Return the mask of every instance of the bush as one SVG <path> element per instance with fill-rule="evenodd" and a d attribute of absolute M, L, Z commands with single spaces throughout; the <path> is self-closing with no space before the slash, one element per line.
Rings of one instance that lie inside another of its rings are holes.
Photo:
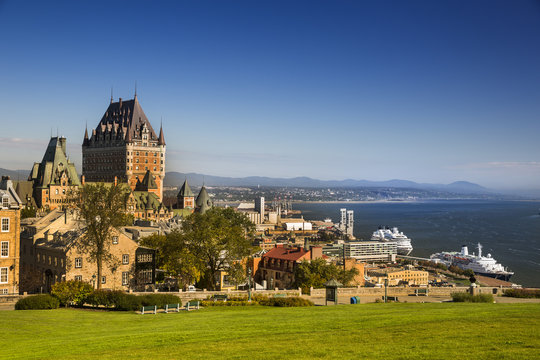
<path fill-rule="evenodd" d="M 146 294 L 144 295 L 138 296 L 141 300 L 142 306 L 147 306 L 156 305 L 159 307 L 163 307 L 167 304 L 175 304 L 179 303 L 182 304 L 181 300 L 178 296 L 170 294 Z"/>
<path fill-rule="evenodd" d="M 56 309 L 59 307 L 60 303 L 58 299 L 48 294 L 41 295 L 35 295 L 26 297 L 21 299 L 16 303 L 15 308 L 17 310 L 27 310 L 50 309 Z"/>
<path fill-rule="evenodd" d="M 484 294 L 472 295 L 469 293 L 453 293 L 451 294 L 453 302 L 463 302 L 484 303 L 493 303 L 493 295 L 491 294 Z"/>
<path fill-rule="evenodd" d="M 68 306 L 74 303 L 78 305 L 83 305 L 87 297 L 93 292 L 93 287 L 89 284 L 81 281 L 72 280 L 68 281 L 55 283 L 52 287 L 51 294 L 59 299 L 61 304 L 67 307 Z"/>
<path fill-rule="evenodd" d="M 312 306 L 315 304 L 311 301 L 303 298 L 297 297 L 287 297 L 283 298 L 268 298 L 260 302 L 260 304 L 265 306 L 288 307 L 299 307 Z"/>
<path fill-rule="evenodd" d="M 540 290 L 528 289 L 506 289 L 503 295 L 508 297 L 523 298 L 540 298 Z"/>
<path fill-rule="evenodd" d="M 123 291 L 119 290 L 112 291 L 108 290 L 95 290 L 86 298 L 85 302 L 96 307 L 98 306 L 111 307 L 118 303 L 118 299 L 125 294 Z"/>

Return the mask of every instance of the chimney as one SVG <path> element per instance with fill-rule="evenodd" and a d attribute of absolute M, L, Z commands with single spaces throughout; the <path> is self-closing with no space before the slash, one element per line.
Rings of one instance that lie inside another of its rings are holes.
<path fill-rule="evenodd" d="M 116 175 L 114 178 L 114 184 L 116 187 L 118 183 L 118 179 Z"/>
<path fill-rule="evenodd" d="M 119 108 L 123 107 L 122 106 L 122 98 L 119 98 Z"/>
<path fill-rule="evenodd" d="M 322 258 L 322 247 L 320 246 L 315 246 L 310 248 L 310 256 L 311 260 Z"/>

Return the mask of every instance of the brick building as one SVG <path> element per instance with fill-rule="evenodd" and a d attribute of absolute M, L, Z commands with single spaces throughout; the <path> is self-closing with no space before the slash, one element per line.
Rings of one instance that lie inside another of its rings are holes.
<path fill-rule="evenodd" d="M 115 177 L 121 182 L 127 182 L 132 190 L 136 190 L 137 186 L 144 180 L 145 175 L 149 170 L 156 187 L 147 191 L 157 194 L 161 202 L 163 198 L 163 179 L 165 175 L 165 158 L 166 146 L 162 127 L 157 135 L 141 107 L 136 95 L 133 100 L 124 101 L 120 98 L 118 102 L 113 102 L 113 98 L 99 123 L 89 137 L 87 129 L 85 132 L 82 147 L 82 172 L 88 182 L 113 182 Z"/>
<path fill-rule="evenodd" d="M 20 258 L 19 254 L 20 238 L 20 210 L 22 203 L 16 193 L 12 183 L 9 177 L 2 177 L 0 184 L 0 295 L 9 294 L 19 294 L 19 266 Z"/>

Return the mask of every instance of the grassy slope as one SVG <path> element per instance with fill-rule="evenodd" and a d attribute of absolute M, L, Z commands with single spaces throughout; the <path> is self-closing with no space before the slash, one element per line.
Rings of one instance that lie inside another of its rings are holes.
<path fill-rule="evenodd" d="M 50 311 L 16 311 L 0 313 L 2 346 L 1 358 L 78 358 L 82 359 L 161 358 L 281 358 L 285 356 L 297 358 L 413 358 L 417 359 L 504 358 L 538 358 L 540 349 L 540 306 L 536 304 L 450 304 L 372 304 L 303 308 L 209 308 L 198 311 L 143 316 L 132 313 L 90 311 L 65 309 Z"/>

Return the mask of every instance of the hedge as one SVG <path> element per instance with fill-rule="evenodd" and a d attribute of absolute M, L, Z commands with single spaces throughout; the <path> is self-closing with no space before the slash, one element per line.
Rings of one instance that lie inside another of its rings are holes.
<path fill-rule="evenodd" d="M 492 303 L 494 302 L 493 295 L 491 294 L 484 294 L 472 295 L 469 293 L 452 293 L 451 295 L 454 303 L 455 302 L 463 302 L 484 303 Z"/>
<path fill-rule="evenodd" d="M 532 289 L 506 289 L 503 294 L 503 295 L 508 297 L 523 298 L 540 298 L 540 290 Z"/>
<path fill-rule="evenodd" d="M 170 294 L 150 294 L 140 295 L 128 294 L 119 290 L 114 291 L 106 290 L 96 290 L 88 296 L 86 300 L 87 304 L 95 306 L 103 306 L 107 308 L 113 307 L 114 309 L 124 311 L 134 311 L 139 310 L 143 306 L 150 306 L 155 305 L 159 307 L 163 307 L 167 304 L 182 304 L 181 300 L 178 296 Z"/>
<path fill-rule="evenodd" d="M 34 295 L 23 298 L 18 301 L 15 306 L 15 310 L 27 310 L 50 309 L 56 309 L 60 306 L 60 302 L 57 298 L 52 296 L 48 294 L 44 294 L 40 295 Z"/>

